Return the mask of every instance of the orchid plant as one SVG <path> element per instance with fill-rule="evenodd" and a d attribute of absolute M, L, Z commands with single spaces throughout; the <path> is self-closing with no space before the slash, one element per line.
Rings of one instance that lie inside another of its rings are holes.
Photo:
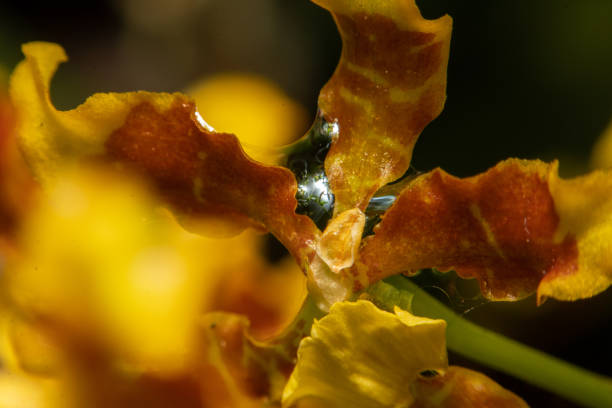
<path fill-rule="evenodd" d="M 420 132 L 443 110 L 452 21 L 450 16 L 426 21 L 413 0 L 312 0 L 331 12 L 344 43 L 338 69 L 320 92 L 317 118 L 305 137 L 272 153 L 251 147 L 264 141 L 216 131 L 200 112 L 201 105 L 185 94 L 159 94 L 146 92 L 94 94 L 74 110 L 58 111 L 52 104 L 49 89 L 55 70 L 67 57 L 59 44 L 36 42 L 23 45 L 24 58 L 10 78 L 10 100 L 0 110 L 1 213 L 3 217 L 1 249 L 6 264 L 2 279 L 2 357 L 5 369 L 0 380 L 0 400 L 6 407 L 227 407 L 271 406 L 294 407 L 525 407 L 526 402 L 480 373 L 448 364 L 446 348 L 589 407 L 612 406 L 612 382 L 469 323 L 408 279 L 427 269 L 441 276 L 454 270 L 459 278 L 477 282 L 482 297 L 492 301 L 514 301 L 536 293 L 538 305 L 548 298 L 570 301 L 593 297 L 612 283 L 612 178 L 606 170 L 566 181 L 557 175 L 557 163 L 509 159 L 478 175 L 461 180 L 439 169 L 422 174 L 410 173 L 411 154 Z M 252 231 L 273 233 L 294 259 L 274 266 L 255 252 L 258 238 Z M 290 271 L 278 279 L 260 271 L 274 269 Z"/>

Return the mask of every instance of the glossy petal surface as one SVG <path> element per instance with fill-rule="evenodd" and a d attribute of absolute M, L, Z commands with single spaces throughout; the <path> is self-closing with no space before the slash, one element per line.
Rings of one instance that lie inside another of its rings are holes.
<path fill-rule="evenodd" d="M 215 234 L 233 234 L 248 226 L 266 228 L 276 235 L 301 263 L 312 253 L 311 244 L 319 231 L 308 217 L 295 214 L 297 185 L 292 174 L 284 168 L 262 165 L 246 157 L 235 136 L 206 130 L 199 125 L 193 102 L 182 94 L 155 94 L 143 92 L 120 94 L 96 94 L 87 99 L 85 103 L 70 111 L 57 111 L 50 102 L 49 84 L 59 62 L 67 60 L 60 46 L 47 43 L 30 43 L 23 46 L 27 59 L 16 68 L 11 81 L 11 96 L 20 113 L 19 138 L 29 162 L 39 177 L 48 181 L 55 176 L 58 166 L 87 158 L 108 161 L 135 169 L 152 179 L 160 194 L 172 208 L 184 224 L 195 230 Z"/>
<path fill-rule="evenodd" d="M 303 399 L 317 399 L 320 407 L 410 407 L 414 399 L 409 386 L 421 372 L 430 369 L 442 369 L 446 368 L 445 331 L 445 321 L 419 318 L 397 308 L 394 314 L 382 311 L 368 301 L 335 303 L 327 315 L 313 325 L 311 336 L 303 340 L 298 351 L 298 363 L 283 394 L 283 406 L 289 407 Z"/>
<path fill-rule="evenodd" d="M 375 191 L 382 186 L 400 177 L 408 169 L 416 139 L 425 126 L 441 112 L 446 96 L 446 74 L 452 21 L 448 16 L 432 21 L 423 19 L 413 0 L 372 1 L 338 0 L 313 0 L 332 12 L 343 41 L 342 57 L 333 76 L 320 93 L 319 108 L 326 121 L 336 123 L 339 131 L 325 160 L 325 169 L 336 198 L 335 214 L 354 207 L 364 210 Z"/>
<path fill-rule="evenodd" d="M 612 234 L 612 176 L 601 172 L 570 180 L 561 180 L 557 174 L 557 166 L 533 161 L 508 160 L 480 175 L 460 180 L 438 169 L 416 179 L 406 187 L 375 230 L 375 235 L 366 239 L 355 272 L 372 282 L 389 275 L 434 267 L 443 271 L 453 269 L 461 276 L 478 278 L 484 296 L 498 300 L 518 299 L 537 291 L 540 299 L 546 296 L 569 300 L 593 296 L 608 287 L 612 280 L 612 253 L 610 245 Z"/>

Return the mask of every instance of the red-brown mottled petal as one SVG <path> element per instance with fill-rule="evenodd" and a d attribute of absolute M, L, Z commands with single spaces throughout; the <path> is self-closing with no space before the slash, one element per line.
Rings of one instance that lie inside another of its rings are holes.
<path fill-rule="evenodd" d="M 318 4 L 331 10 L 343 40 L 342 56 L 335 73 L 319 94 L 319 107 L 326 121 L 337 123 L 339 132 L 325 161 L 325 169 L 335 196 L 335 214 L 354 207 L 364 210 L 370 198 L 379 187 L 398 178 L 408 169 L 416 139 L 425 126 L 439 114 L 445 101 L 446 75 L 452 21 L 448 16 L 432 21 L 423 19 L 413 0 L 374 1 L 332 0 L 313 0 Z"/>
<path fill-rule="evenodd" d="M 151 105 L 146 103 L 135 106 L 127 116 L 124 124 L 109 136 L 105 144 L 107 158 L 136 167 L 153 179 L 162 195 L 172 206 L 180 218 L 194 219 L 201 223 L 204 218 L 214 222 L 215 218 L 223 217 L 233 222 L 267 229 L 276 235 L 297 259 L 304 259 L 310 252 L 309 242 L 313 242 L 317 229 L 308 217 L 295 214 L 297 185 L 293 174 L 285 168 L 263 165 L 247 158 L 234 135 L 211 132 L 202 128 L 192 119 L 195 112 L 194 105 L 187 100 L 178 100 L 168 111 L 160 112 Z"/>
<path fill-rule="evenodd" d="M 17 66 L 11 78 L 11 98 L 19 114 L 18 131 L 19 142 L 30 165 L 37 177 L 46 182 L 54 178 L 63 166 L 74 164 L 84 159 L 94 159 L 115 162 L 117 166 L 135 169 L 147 176 L 184 224 L 193 229 L 198 228 L 209 234 L 229 235 L 249 226 L 267 229 L 277 236 L 298 260 L 301 265 L 314 253 L 313 244 L 319 231 L 307 216 L 295 214 L 297 183 L 292 173 L 284 168 L 264 165 L 248 158 L 234 135 L 214 132 L 201 126 L 193 101 L 184 95 L 142 92 L 95 94 L 73 110 L 59 112 L 52 104 L 49 92 L 50 83 L 59 63 L 67 59 L 63 49 L 55 44 L 36 42 L 22 46 L 26 59 Z"/>
<path fill-rule="evenodd" d="M 416 179 L 405 188 L 375 230 L 375 235 L 365 239 L 354 273 L 369 283 L 390 275 L 434 267 L 441 270 L 455 269 L 461 277 L 477 278 L 486 297 L 497 300 L 512 300 L 524 297 L 538 290 L 539 295 L 569 300 L 593 296 L 608 287 L 612 281 L 612 262 L 609 242 L 612 229 L 612 176 L 600 172 L 575 180 L 562 180 L 557 177 L 557 165 L 512 159 L 501 163 L 481 175 L 464 179 L 458 179 L 438 169 Z"/>
<path fill-rule="evenodd" d="M 415 402 L 412 408 L 477 408 L 484 407 L 507 408 L 528 408 L 527 404 L 519 397 L 501 386 L 483 374 L 457 366 L 450 366 L 444 374 L 429 378 L 421 377 L 414 383 Z"/>

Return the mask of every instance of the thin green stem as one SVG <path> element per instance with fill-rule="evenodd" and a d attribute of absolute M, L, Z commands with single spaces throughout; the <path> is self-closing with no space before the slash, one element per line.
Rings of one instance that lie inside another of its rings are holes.
<path fill-rule="evenodd" d="M 449 349 L 465 357 L 516 377 L 587 407 L 599 408 L 604 407 L 612 407 L 612 379 L 598 375 L 478 326 L 466 320 L 435 299 L 409 280 L 401 277 L 396 277 L 386 281 L 399 289 L 403 289 L 412 294 L 412 312 L 417 315 L 446 320 L 447 324 L 447 344 Z"/>

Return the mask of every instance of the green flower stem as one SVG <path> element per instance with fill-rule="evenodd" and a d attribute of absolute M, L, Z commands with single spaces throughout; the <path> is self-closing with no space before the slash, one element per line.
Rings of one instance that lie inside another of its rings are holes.
<path fill-rule="evenodd" d="M 410 293 L 412 300 L 412 312 L 417 315 L 446 320 L 447 324 L 447 345 L 449 349 L 463 356 L 516 377 L 587 407 L 599 408 L 604 407 L 612 407 L 612 379 L 595 374 L 476 325 L 466 320 L 435 299 L 409 280 L 401 277 L 395 277 L 386 281 L 398 289 L 402 289 Z"/>

